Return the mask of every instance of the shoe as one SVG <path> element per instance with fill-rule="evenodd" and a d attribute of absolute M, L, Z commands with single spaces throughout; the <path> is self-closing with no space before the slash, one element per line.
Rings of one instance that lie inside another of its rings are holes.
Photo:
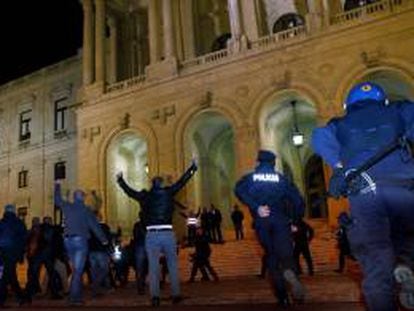
<path fill-rule="evenodd" d="M 288 298 L 286 298 L 282 300 L 277 303 L 278 306 L 283 309 L 288 309 L 290 307 L 290 303 Z"/>
<path fill-rule="evenodd" d="M 410 310 L 414 310 L 414 274 L 412 270 L 408 266 L 404 265 L 398 265 L 394 271 L 394 277 L 397 283 L 401 286 L 399 294 L 399 298 L 401 305 L 405 308 Z"/>
<path fill-rule="evenodd" d="M 183 300 L 182 296 L 173 296 L 172 299 L 172 304 L 178 304 Z"/>
<path fill-rule="evenodd" d="M 151 299 L 151 303 L 152 307 L 159 307 L 160 305 L 160 298 L 158 297 L 154 297 Z"/>
<path fill-rule="evenodd" d="M 304 287 L 297 277 L 295 273 L 291 270 L 285 270 L 283 274 L 284 277 L 291 287 L 292 295 L 296 303 L 303 303 L 305 299 L 305 289 Z"/>

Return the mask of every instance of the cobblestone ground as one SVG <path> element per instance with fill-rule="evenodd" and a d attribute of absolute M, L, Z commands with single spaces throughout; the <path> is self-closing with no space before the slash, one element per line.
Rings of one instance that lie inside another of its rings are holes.
<path fill-rule="evenodd" d="M 182 289 L 184 300 L 180 305 L 172 306 L 169 297 L 169 287 L 164 288 L 161 303 L 163 310 L 195 310 L 199 311 L 208 310 L 277 310 L 270 286 L 266 281 L 253 277 L 247 277 L 239 279 L 230 279 L 217 282 L 210 282 L 182 283 Z M 360 305 L 360 294 L 358 285 L 350 277 L 337 275 L 333 273 L 302 278 L 308 290 L 307 301 L 304 305 L 295 307 L 291 310 L 364 310 Z M 90 293 L 86 290 L 86 303 L 84 307 L 90 310 L 114 310 L 118 309 L 127 310 L 147 310 L 149 306 L 149 299 L 147 295 L 141 296 L 137 295 L 134 284 L 130 283 L 124 288 L 118 289 L 101 297 L 94 299 L 90 298 Z M 31 306 L 23 306 L 25 310 L 32 310 L 61 309 L 70 310 L 65 300 L 49 300 L 44 297 L 36 297 Z M 14 307 L 12 301 L 9 306 Z"/>

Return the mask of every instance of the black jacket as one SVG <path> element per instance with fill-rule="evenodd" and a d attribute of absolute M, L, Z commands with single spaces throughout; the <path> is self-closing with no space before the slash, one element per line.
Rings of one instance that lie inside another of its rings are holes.
<path fill-rule="evenodd" d="M 174 197 L 185 185 L 193 175 L 197 169 L 197 166 L 193 163 L 175 184 L 165 187 L 152 187 L 149 191 L 145 190 L 137 191 L 129 187 L 122 177 L 118 178 L 118 184 L 128 196 L 138 201 L 144 212 L 147 226 L 155 225 L 172 224 L 172 217 L 174 209 Z"/>

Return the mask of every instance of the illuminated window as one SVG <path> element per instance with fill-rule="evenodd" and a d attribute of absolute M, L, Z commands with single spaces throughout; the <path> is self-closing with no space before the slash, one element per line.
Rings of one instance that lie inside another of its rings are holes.
<path fill-rule="evenodd" d="M 31 117 L 32 111 L 31 109 L 27 110 L 26 110 L 20 113 L 20 121 L 19 136 L 19 140 L 22 141 L 29 140 L 31 136 L 30 125 L 31 121 Z"/>

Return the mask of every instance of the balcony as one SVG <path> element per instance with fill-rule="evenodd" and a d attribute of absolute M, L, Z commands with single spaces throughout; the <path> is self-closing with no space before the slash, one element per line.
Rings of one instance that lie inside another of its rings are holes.
<path fill-rule="evenodd" d="M 308 25 L 288 29 L 288 30 L 262 37 L 255 41 L 249 43 L 248 47 L 238 52 L 233 52 L 227 48 L 222 50 L 179 62 L 178 67 L 178 74 L 183 75 L 203 70 L 227 63 L 254 54 L 259 54 L 267 51 L 280 49 L 290 44 L 295 44 L 308 38 L 312 34 Z M 371 21 L 414 9 L 414 0 L 382 0 L 360 8 L 338 14 L 327 18 L 325 23 L 321 30 L 322 33 L 331 29 L 345 29 L 353 26 L 358 23 L 362 23 L 367 21 Z M 142 75 L 112 84 L 107 85 L 106 89 L 106 93 L 110 93 L 124 90 L 132 88 L 136 89 L 151 85 L 153 81 L 148 81 L 145 75 Z"/>

